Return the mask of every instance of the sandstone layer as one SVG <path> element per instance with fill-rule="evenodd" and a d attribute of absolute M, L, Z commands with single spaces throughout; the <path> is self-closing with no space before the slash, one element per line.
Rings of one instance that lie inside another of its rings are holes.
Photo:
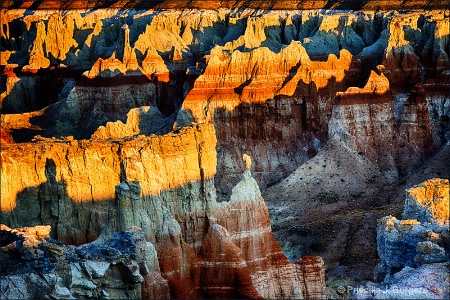
<path fill-rule="evenodd" d="M 188 212 L 208 208 L 215 199 L 214 184 L 214 175 L 216 171 L 215 145 L 216 141 L 213 125 L 200 125 L 181 130 L 178 134 L 174 133 L 163 136 L 143 136 L 130 140 L 105 141 L 45 140 L 41 142 L 3 145 L 2 150 L 2 212 L 5 224 L 12 227 L 48 224 L 54 228 L 54 236 L 64 242 L 79 244 L 94 240 L 107 222 L 111 210 L 114 206 L 115 187 L 122 180 L 139 181 L 142 186 L 142 196 L 150 202 L 162 202 L 174 214 L 182 216 Z M 12 174 L 23 174 L 20 178 Z M 185 202 L 180 199 L 190 199 Z"/>

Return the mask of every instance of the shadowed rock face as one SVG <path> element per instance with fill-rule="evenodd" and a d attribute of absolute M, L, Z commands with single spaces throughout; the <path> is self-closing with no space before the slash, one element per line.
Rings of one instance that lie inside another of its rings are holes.
<path fill-rule="evenodd" d="M 118 299 L 123 298 L 140 298 L 142 285 L 142 296 L 161 299 L 170 297 L 167 281 L 161 277 L 155 249 L 153 244 L 145 241 L 144 233 L 135 227 L 128 231 L 118 232 L 103 241 L 98 240 L 90 244 L 85 244 L 79 247 L 67 246 L 56 240 L 49 238 L 50 226 L 40 226 L 12 229 L 2 224 L 0 229 L 2 248 L 0 253 L 2 270 L 1 283 L 1 290 L 2 298 L 9 299 L 50 297 L 67 299 L 109 297 Z"/>

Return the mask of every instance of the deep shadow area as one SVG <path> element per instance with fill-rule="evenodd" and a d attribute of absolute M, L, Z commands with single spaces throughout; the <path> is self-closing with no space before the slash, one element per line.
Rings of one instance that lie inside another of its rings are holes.
<path fill-rule="evenodd" d="M 324 7 L 326 9 L 351 9 L 358 10 L 363 9 L 368 2 L 370 2 L 370 0 L 328 0 Z"/>
<path fill-rule="evenodd" d="M 9 131 L 15 142 L 28 142 L 37 134 L 47 138 L 72 136 L 78 139 L 89 139 L 94 132 L 101 126 L 105 126 L 107 122 L 115 122 L 119 120 L 126 124 L 128 111 L 143 106 L 154 106 L 161 112 L 161 124 L 154 129 L 141 125 L 145 130 L 146 134 L 159 134 L 168 132 L 174 122 L 174 115 L 181 105 L 181 96 L 183 92 L 183 76 L 171 75 L 170 82 L 162 82 L 157 79 L 151 80 L 142 73 L 132 75 L 119 75 L 112 77 L 99 76 L 91 79 L 81 76 L 73 90 L 72 103 L 68 103 L 67 95 L 63 100 L 48 106 L 30 117 L 23 115 L 24 119 L 28 118 L 31 128 L 14 128 Z M 104 98 L 103 93 L 108 93 L 114 95 L 109 98 Z M 151 94 L 146 93 L 153 90 Z M 95 91 L 104 91 L 99 93 Z"/>
<path fill-rule="evenodd" d="M 67 189 L 67 183 L 65 180 L 57 181 L 56 176 L 57 168 L 55 162 L 52 158 L 46 158 L 45 171 L 46 181 L 38 186 L 28 187 L 16 195 L 16 208 L 11 212 L 2 212 L 2 222 L 9 227 L 17 227 L 43 225 L 51 225 L 52 229 L 51 236 L 62 241 L 64 244 L 73 244 L 78 245 L 92 241 L 96 239 L 109 219 L 115 204 L 115 199 L 110 199 L 95 203 L 90 199 L 86 199 L 81 202 L 76 202 L 68 196 Z"/>
<path fill-rule="evenodd" d="M 67 68 L 57 68 L 53 67 L 45 69 L 39 69 L 34 73 L 23 71 L 20 67 L 16 67 L 12 70 L 6 70 L 10 74 L 5 74 L 5 69 L 2 65 L 2 90 L 5 88 L 7 76 L 19 77 L 20 81 L 13 86 L 13 88 L 3 100 L 0 110 L 1 114 L 12 114 L 32 112 L 40 110 L 59 101 L 59 95 L 68 82 L 72 80 L 77 81 L 85 70 L 81 69 Z M 17 100 L 21 96 L 21 102 Z"/>

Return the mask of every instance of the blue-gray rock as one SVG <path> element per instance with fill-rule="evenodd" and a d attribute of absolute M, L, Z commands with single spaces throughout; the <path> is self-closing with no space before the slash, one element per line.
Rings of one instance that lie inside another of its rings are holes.
<path fill-rule="evenodd" d="M 426 264 L 417 268 L 405 267 L 400 271 L 393 275 L 386 284 L 378 284 L 370 282 L 353 290 L 352 299 L 449 299 L 450 291 L 449 262 L 444 263 Z"/>
<path fill-rule="evenodd" d="M 379 284 L 370 282 L 353 290 L 352 298 L 357 299 L 448 299 L 450 295 L 449 258 L 449 221 L 441 218 L 447 214 L 441 210 L 449 207 L 443 204 L 443 200 L 448 201 L 448 180 L 434 179 L 408 190 L 405 205 L 403 216 L 416 219 L 398 220 L 390 215 L 378 220 L 377 233 L 377 249 L 381 261 L 374 270 L 374 280 L 383 283 Z"/>
<path fill-rule="evenodd" d="M 114 233 L 111 237 L 104 242 L 97 241 L 77 247 L 64 245 L 58 241 L 49 238 L 37 239 L 35 235 L 22 233 L 27 231 L 32 232 L 33 228 L 23 229 L 12 229 L 2 226 L 0 233 L 2 245 L 7 244 L 0 251 L 1 272 L 0 279 L 0 299 L 40 299 L 44 298 L 59 299 L 91 298 L 114 299 L 141 298 L 141 283 L 145 281 L 146 277 L 157 278 L 161 277 L 156 252 L 152 244 L 146 241 L 144 233 L 135 227 L 132 231 Z M 167 287 L 167 282 L 163 281 L 159 284 Z"/>

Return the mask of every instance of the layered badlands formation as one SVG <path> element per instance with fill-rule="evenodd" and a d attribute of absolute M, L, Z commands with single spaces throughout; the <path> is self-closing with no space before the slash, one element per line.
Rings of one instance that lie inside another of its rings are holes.
<path fill-rule="evenodd" d="M 168 283 L 171 297 L 323 297 L 323 269 L 319 258 L 302 258 L 295 264 L 288 262 L 272 235 L 268 211 L 262 199 L 259 186 L 268 204 L 275 231 L 290 259 L 296 261 L 303 254 L 324 256 L 326 269 L 347 266 L 369 269 L 377 264 L 375 220 L 389 213 L 398 215 L 401 183 L 417 184 L 423 174 L 449 178 L 449 167 L 449 11 L 437 1 L 433 11 L 380 11 L 373 1 L 344 4 L 339 1 L 304 1 L 294 9 L 285 2 L 269 1 L 270 7 L 253 7 L 256 3 L 226 4 L 208 3 L 208 9 L 177 10 L 181 2 L 147 3 L 146 9 L 116 0 L 109 9 L 83 6 L 82 1 L 56 5 L 54 1 L 4 3 L 0 27 L 2 80 L 1 101 L 1 197 L 2 222 L 9 227 L 51 225 L 51 236 L 69 244 L 79 245 L 97 240 L 102 232 L 125 231 L 132 225 L 142 228 L 146 241 L 155 244 L 161 275 Z M 253 157 L 253 178 L 241 158 L 245 153 Z M 129 216 L 113 208 L 120 206 L 137 208 Z M 127 194 L 131 204 L 120 205 L 121 194 Z M 311 10 L 332 7 L 362 11 Z M 411 1 L 409 8 L 424 8 L 423 4 Z M 133 220 L 128 226 L 120 225 L 123 218 Z"/>
<path fill-rule="evenodd" d="M 4 271 L 1 289 L 2 295 L 9 299 L 40 296 L 63 297 L 72 296 L 92 298 L 109 295 L 114 298 L 182 298 L 186 299 L 211 298 L 244 298 L 249 299 L 276 298 L 321 299 L 325 298 L 324 263 L 320 257 L 312 256 L 303 257 L 294 264 L 287 259 L 272 234 L 268 212 L 256 181 L 252 178 L 249 168 L 245 169 L 242 179 L 234 189 L 229 203 L 217 203 L 212 193 L 207 194 L 206 190 L 215 191 L 206 183 L 213 181 L 208 175 L 208 162 L 200 162 L 193 170 L 206 175 L 197 185 L 193 183 L 176 188 L 178 197 L 191 194 L 180 201 L 173 195 L 148 195 L 149 182 L 141 186 L 135 177 L 143 161 L 136 157 L 129 160 L 130 169 L 124 165 L 122 182 L 115 187 L 116 205 L 108 208 L 89 199 L 87 205 L 67 197 L 66 183 L 56 181 L 54 172 L 61 167 L 47 161 L 44 171 L 48 177 L 46 182 L 39 188 L 56 194 L 47 206 L 56 218 L 56 234 L 59 238 L 78 243 L 94 237 L 94 241 L 74 249 L 49 238 L 50 225 L 14 230 L 2 225 L 2 263 Z M 86 214 L 90 220 L 86 232 L 82 232 L 73 225 L 87 220 L 69 220 L 70 216 Z M 168 177 L 179 170 L 170 162 L 178 158 L 173 156 L 167 159 L 168 170 L 163 171 Z M 97 225 L 106 224 L 101 233 L 95 231 L 94 219 Z M 96 178 L 92 184 L 100 186 L 103 178 Z M 107 195 L 109 186 L 105 180 L 103 186 Z M 34 285 L 42 285 L 40 292 L 36 292 Z M 195 192 L 203 192 L 204 199 L 200 196 Z M 49 278 L 45 283 L 39 277 Z M 247 156 L 248 168 L 252 163 Z M 55 259 L 55 253 L 63 256 Z M 102 216 L 100 210 L 109 215 Z M 83 206 L 88 209 L 83 214 Z M 23 271 L 31 269 L 31 274 Z M 152 146 L 147 143 L 147 150 Z M 164 181 L 170 182 L 167 176 Z"/>

